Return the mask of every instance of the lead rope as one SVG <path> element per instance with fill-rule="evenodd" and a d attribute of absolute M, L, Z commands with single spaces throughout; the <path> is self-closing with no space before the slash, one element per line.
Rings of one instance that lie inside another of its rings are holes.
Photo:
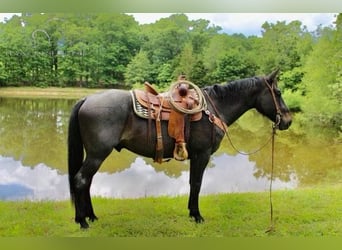
<path fill-rule="evenodd" d="M 265 78 L 265 81 L 267 86 L 270 90 L 277 111 L 276 120 L 272 127 L 272 133 L 270 137 L 266 142 L 264 145 L 263 145 L 258 149 L 254 151 L 246 153 L 241 151 L 236 148 L 231 139 L 226 126 L 223 126 L 225 134 L 234 150 L 236 150 L 239 154 L 246 155 L 251 155 L 256 153 L 262 150 L 270 141 L 271 139 L 271 173 L 269 191 L 270 216 L 270 224 L 269 228 L 264 232 L 266 233 L 270 233 L 275 231 L 273 212 L 272 192 L 274 173 L 274 159 L 275 139 L 276 131 L 281 121 L 281 113 L 279 108 L 275 100 L 275 97 L 272 88 Z M 212 107 L 222 123 L 223 123 L 223 121 L 218 112 L 215 105 L 206 91 L 204 91 L 204 92 Z"/>
<path fill-rule="evenodd" d="M 268 145 L 268 143 L 272 140 L 273 136 L 273 134 L 272 136 L 273 132 L 271 135 L 265 143 L 257 149 L 253 151 L 249 152 L 244 152 L 240 150 L 236 147 L 232 141 L 232 140 L 229 134 L 228 130 L 225 129 L 225 132 L 226 136 L 228 139 L 231 145 L 235 151 L 242 155 L 246 155 L 247 156 L 255 154 L 259 152 Z"/>
<path fill-rule="evenodd" d="M 274 220 L 273 216 L 273 212 L 272 193 L 273 179 L 274 173 L 274 158 L 275 140 L 276 130 L 279 122 L 277 120 L 277 124 L 274 124 L 272 128 L 272 135 L 271 160 L 271 173 L 269 191 L 269 195 L 270 213 L 270 224 L 269 228 L 264 232 L 266 233 L 270 233 L 275 231 Z"/>
<path fill-rule="evenodd" d="M 281 121 L 281 112 L 278 104 L 276 101 L 275 95 L 273 89 L 273 85 L 271 86 L 268 81 L 264 78 L 264 80 L 271 93 L 275 106 L 277 114 L 276 115 L 276 120 L 272 128 L 272 140 L 271 167 L 271 177 L 269 191 L 270 212 L 270 226 L 266 231 L 265 233 L 271 233 L 275 231 L 275 228 L 273 214 L 272 194 L 272 190 L 274 171 L 274 159 L 275 141 L 275 137 L 277 128 L 278 128 Z"/>

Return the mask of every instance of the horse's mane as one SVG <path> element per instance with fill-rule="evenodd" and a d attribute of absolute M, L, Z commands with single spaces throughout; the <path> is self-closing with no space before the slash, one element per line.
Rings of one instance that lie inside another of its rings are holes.
<path fill-rule="evenodd" d="M 209 86 L 205 87 L 204 90 L 210 95 L 214 95 L 219 98 L 228 98 L 226 97 L 233 98 L 239 98 L 244 93 L 248 93 L 259 85 L 261 81 L 259 77 L 250 77 L 252 78 L 248 78 L 237 80 L 232 81 L 224 84 L 216 84 Z"/>

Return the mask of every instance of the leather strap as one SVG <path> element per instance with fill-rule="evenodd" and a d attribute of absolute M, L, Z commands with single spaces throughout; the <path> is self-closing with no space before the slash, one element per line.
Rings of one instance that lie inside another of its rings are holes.
<path fill-rule="evenodd" d="M 214 110 L 215 113 L 217 114 L 217 116 L 215 115 L 208 110 L 209 109 L 205 110 L 205 114 L 208 115 L 209 119 L 209 121 L 216 125 L 218 127 L 223 131 L 226 133 L 228 129 L 228 127 L 223 120 L 219 117 L 216 117 L 219 116 L 220 116 L 218 111 L 214 103 L 206 91 L 203 91 L 203 92 L 207 98 L 210 103 L 210 104 Z"/>
<path fill-rule="evenodd" d="M 228 126 L 218 117 L 213 114 L 208 110 L 206 110 L 205 113 L 209 117 L 209 121 L 214 124 L 218 127 L 224 132 L 226 132 L 228 128 Z"/>
<path fill-rule="evenodd" d="M 156 125 L 156 153 L 154 161 L 160 163 L 164 162 L 163 161 L 163 152 L 164 154 L 163 146 L 163 142 L 161 124 L 161 117 L 162 106 L 164 99 L 163 97 L 159 97 L 161 98 L 160 104 L 161 103 L 156 115 L 155 119 Z"/>
<path fill-rule="evenodd" d="M 212 122 L 223 131 L 226 132 L 228 130 L 228 126 L 219 118 L 215 116 L 214 117 L 214 118 Z"/>

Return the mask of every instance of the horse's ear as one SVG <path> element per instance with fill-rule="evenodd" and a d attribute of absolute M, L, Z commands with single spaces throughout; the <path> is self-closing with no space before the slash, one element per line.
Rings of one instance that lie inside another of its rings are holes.
<path fill-rule="evenodd" d="M 275 70 L 267 76 L 268 81 L 273 82 L 274 82 L 274 81 L 276 78 L 280 70 L 278 67 L 276 70 Z"/>

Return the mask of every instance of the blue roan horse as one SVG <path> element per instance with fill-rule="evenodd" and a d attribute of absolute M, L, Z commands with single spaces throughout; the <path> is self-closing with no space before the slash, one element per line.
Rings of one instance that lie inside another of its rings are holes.
<path fill-rule="evenodd" d="M 80 224 L 81 228 L 88 228 L 87 218 L 91 221 L 96 220 L 90 196 L 90 188 L 93 176 L 98 170 L 102 163 L 114 148 L 119 152 L 123 147 L 142 156 L 154 158 L 156 150 L 156 132 L 155 126 L 148 126 L 148 120 L 139 117 L 133 112 L 132 96 L 129 91 L 113 89 L 91 95 L 79 101 L 73 108 L 70 119 L 68 137 L 68 166 L 71 198 L 75 206 L 75 221 Z M 292 118 L 277 86 L 276 76 L 278 72 L 276 71 L 265 77 L 254 77 L 235 81 L 222 85 L 212 85 L 202 89 L 206 94 L 208 109 L 212 113 L 218 116 L 229 126 L 248 110 L 254 108 L 272 121 L 277 123 L 280 130 L 288 129 L 291 124 Z M 187 146 L 190 162 L 190 194 L 188 204 L 189 214 L 197 222 L 204 221 L 199 209 L 199 195 L 204 171 L 211 155 L 217 150 L 224 135 L 224 131 L 212 123 L 207 115 L 203 113 L 202 117 L 199 121 L 191 122 L 187 138 Z M 172 158 L 175 143 L 174 139 L 168 136 L 167 121 L 162 121 L 161 126 L 163 138 L 164 158 Z M 86 154 L 84 159 L 84 150 Z"/>

